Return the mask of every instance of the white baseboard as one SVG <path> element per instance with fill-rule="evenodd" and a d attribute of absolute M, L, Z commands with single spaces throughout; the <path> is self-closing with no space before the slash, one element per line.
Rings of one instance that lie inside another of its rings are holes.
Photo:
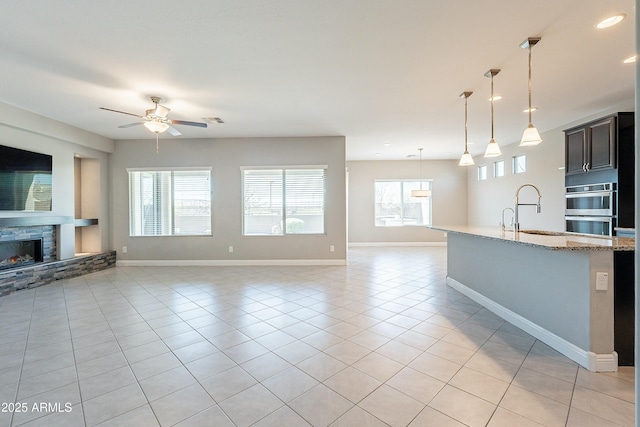
<path fill-rule="evenodd" d="M 445 242 L 349 242 L 347 247 L 443 247 L 448 244 Z"/>
<path fill-rule="evenodd" d="M 278 259 L 276 260 L 116 260 L 116 266 L 126 267 L 141 266 L 343 266 L 347 265 L 346 259 L 304 259 L 282 260 Z"/>
<path fill-rule="evenodd" d="M 447 284 L 502 318 L 523 330 L 551 347 L 587 369 L 594 372 L 614 372 L 618 370 L 618 356 L 616 352 L 602 354 L 598 354 L 582 349 L 525 318 L 499 304 L 450 277 L 447 276 L 446 281 Z"/>

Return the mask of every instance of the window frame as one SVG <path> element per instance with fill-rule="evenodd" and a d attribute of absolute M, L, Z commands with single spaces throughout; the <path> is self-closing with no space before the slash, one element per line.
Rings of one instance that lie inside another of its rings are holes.
<path fill-rule="evenodd" d="M 488 170 L 487 165 L 478 165 L 477 170 L 477 180 L 480 181 L 484 181 L 488 179 Z"/>
<path fill-rule="evenodd" d="M 213 233 L 213 196 L 212 167 L 161 167 L 139 168 L 127 168 L 128 182 L 128 207 L 129 237 L 135 238 L 140 237 L 211 237 Z M 182 172 L 206 173 L 209 187 L 206 191 L 208 198 L 203 206 L 208 212 L 207 229 L 201 233 L 188 232 L 182 233 L 176 232 L 178 219 L 184 217 L 176 214 L 180 198 L 176 196 L 176 173 L 180 174 Z M 154 219 L 151 226 L 154 230 L 154 234 L 145 234 L 145 224 L 139 223 L 146 214 L 140 210 L 145 206 L 142 200 L 145 196 L 141 189 L 144 184 L 142 174 L 151 174 L 153 188 L 152 193 L 153 202 L 151 206 L 153 211 Z M 135 182 L 132 178 L 132 174 L 141 174 Z M 133 193 L 134 186 L 138 186 L 136 193 Z M 164 217 L 159 220 L 156 219 L 156 215 Z"/>
<path fill-rule="evenodd" d="M 505 175 L 505 169 L 504 160 L 498 160 L 494 162 L 493 163 L 493 177 L 496 178 L 504 177 Z M 501 174 L 498 173 L 500 168 Z M 501 165 L 500 167 L 497 165 Z"/>
<path fill-rule="evenodd" d="M 426 183 L 428 187 L 423 189 L 432 191 L 434 179 L 374 179 L 374 227 L 388 228 L 397 227 L 423 227 L 432 225 L 433 215 L 432 216 L 433 202 L 432 195 L 421 199 L 428 200 L 428 205 L 427 209 L 428 221 L 424 221 L 420 224 L 417 223 L 409 224 L 404 223 L 410 218 L 405 218 L 405 200 L 401 197 L 405 194 L 404 183 Z M 376 183 L 399 183 L 401 186 L 399 194 L 401 195 L 400 205 L 400 224 L 384 225 L 378 225 L 378 219 L 379 217 L 377 209 L 378 201 Z M 413 196 L 409 198 L 416 199 Z M 409 187 L 409 192 L 412 190 Z"/>
<path fill-rule="evenodd" d="M 527 170 L 527 155 L 525 154 L 520 154 L 512 157 L 512 172 L 514 175 L 517 174 L 525 173 Z M 520 171 L 518 167 L 519 162 L 518 159 L 523 159 L 523 167 Z"/>
<path fill-rule="evenodd" d="M 271 166 L 241 166 L 241 202 L 242 228 L 241 232 L 243 237 L 267 237 L 302 236 L 312 236 L 327 235 L 327 222 L 328 202 L 327 193 L 328 165 L 275 165 Z M 248 233 L 246 227 L 247 211 L 246 204 L 247 199 L 245 181 L 245 171 L 280 171 L 282 190 L 280 212 L 281 217 L 280 224 L 280 230 L 276 233 Z M 323 184 L 322 193 L 322 225 L 322 232 L 288 232 L 289 224 L 288 220 L 290 216 L 287 211 L 290 206 L 287 205 L 287 171 L 299 171 L 304 170 L 322 171 L 323 175 L 322 180 Z"/>

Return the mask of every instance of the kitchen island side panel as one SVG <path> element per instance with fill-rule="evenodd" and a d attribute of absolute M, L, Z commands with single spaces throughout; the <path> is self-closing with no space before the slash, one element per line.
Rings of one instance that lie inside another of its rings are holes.
<path fill-rule="evenodd" d="M 595 291 L 591 278 L 595 276 L 595 271 L 605 271 L 612 279 L 612 251 L 558 251 L 470 235 L 454 233 L 448 233 L 448 276 L 472 290 L 584 350 L 596 353 L 611 353 L 613 349 L 613 319 L 612 286 L 606 291 Z"/>

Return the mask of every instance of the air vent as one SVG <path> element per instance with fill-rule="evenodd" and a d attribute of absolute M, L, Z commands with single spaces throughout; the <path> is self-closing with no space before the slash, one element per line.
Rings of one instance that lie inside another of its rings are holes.
<path fill-rule="evenodd" d="M 206 123 L 211 124 L 223 124 L 224 122 L 221 118 L 217 117 L 204 117 L 203 119 Z"/>

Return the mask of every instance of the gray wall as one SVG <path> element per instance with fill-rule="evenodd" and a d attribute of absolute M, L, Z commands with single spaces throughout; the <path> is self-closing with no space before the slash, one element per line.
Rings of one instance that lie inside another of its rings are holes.
<path fill-rule="evenodd" d="M 355 161 L 347 162 L 348 174 L 348 191 L 349 209 L 348 232 L 350 243 L 445 242 L 446 238 L 442 232 L 414 226 L 394 227 L 374 227 L 374 180 L 379 179 L 418 179 L 420 168 L 419 161 Z M 432 210 L 433 224 L 444 225 L 463 225 L 467 223 L 467 173 L 465 169 L 457 166 L 457 160 L 423 160 L 422 169 L 422 178 L 432 180 Z"/>
<path fill-rule="evenodd" d="M 118 259 L 127 261 L 142 260 L 209 260 L 232 261 L 275 260 L 346 260 L 346 214 L 345 137 L 194 139 L 184 140 L 164 137 L 160 140 L 159 154 L 155 154 L 155 141 L 145 140 L 116 141 L 110 164 L 110 182 L 113 246 L 118 252 Z M 326 235 L 242 236 L 241 166 L 268 166 L 272 165 L 284 166 L 299 165 L 327 165 L 327 204 Z M 173 167 L 212 166 L 213 196 L 212 200 L 213 236 L 129 237 L 128 214 L 128 176 L 125 168 L 152 167 Z M 122 246 L 127 246 L 127 254 L 121 252 Z M 335 246 L 335 252 L 330 252 L 330 245 Z M 233 254 L 228 251 L 228 246 L 233 246 Z"/>

